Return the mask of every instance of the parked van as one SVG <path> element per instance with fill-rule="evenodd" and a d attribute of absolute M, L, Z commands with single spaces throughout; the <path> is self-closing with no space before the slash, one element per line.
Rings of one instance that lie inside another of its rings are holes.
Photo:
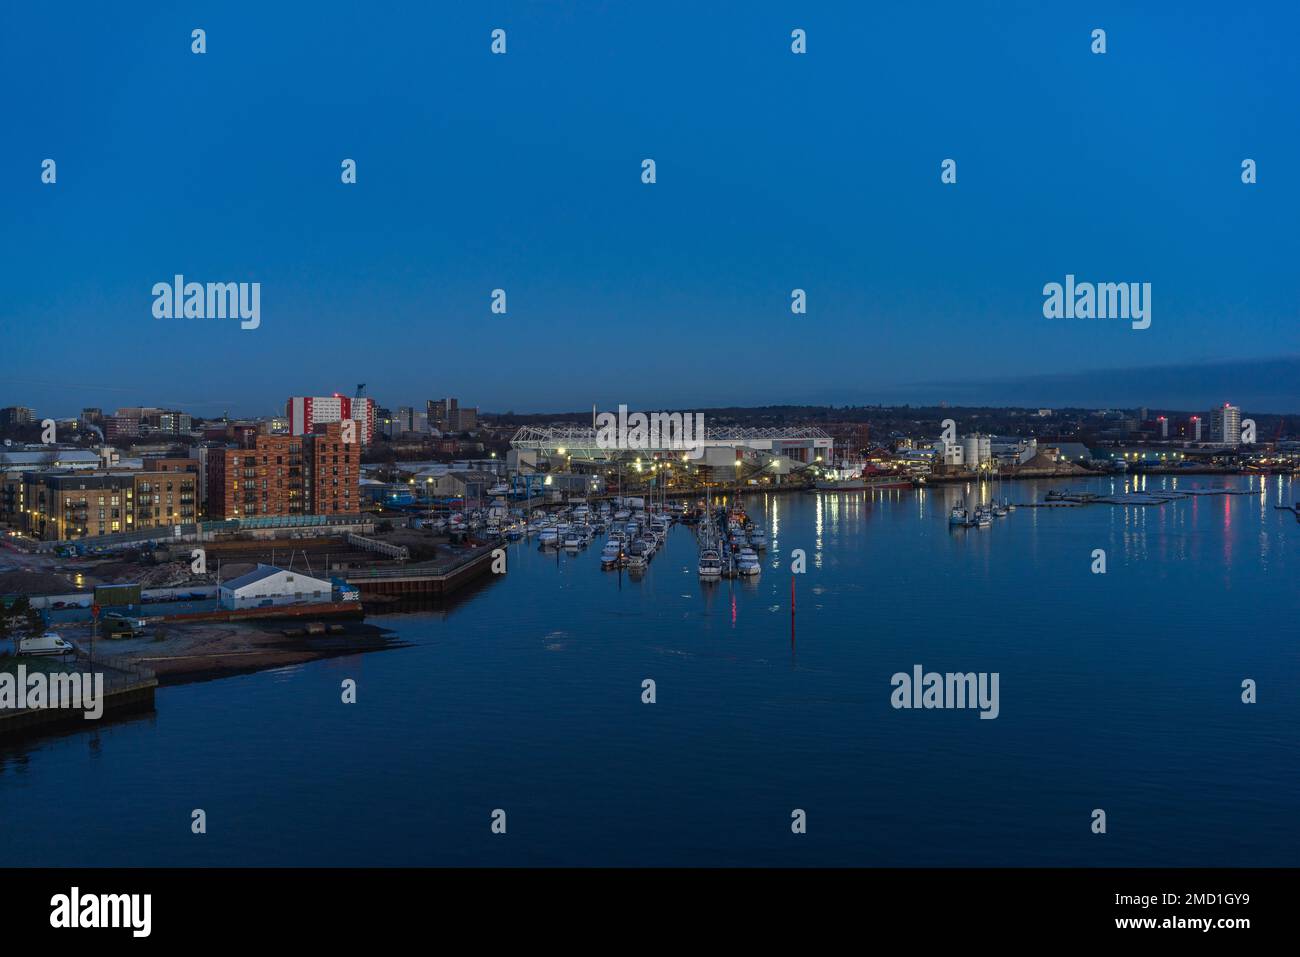
<path fill-rule="evenodd" d="M 20 639 L 18 653 L 22 655 L 35 656 L 59 656 L 76 653 L 75 647 L 55 632 L 47 632 L 39 636 L 31 636 Z"/>

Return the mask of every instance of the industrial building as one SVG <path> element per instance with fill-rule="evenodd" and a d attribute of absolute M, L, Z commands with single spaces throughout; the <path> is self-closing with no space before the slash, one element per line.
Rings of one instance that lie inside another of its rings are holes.
<path fill-rule="evenodd" d="M 253 571 L 221 584 L 219 593 L 221 607 L 232 610 L 299 604 L 329 603 L 333 596 L 333 585 L 331 581 L 280 568 L 273 565 L 259 564 Z"/>
<path fill-rule="evenodd" d="M 104 464 L 101 454 L 94 451 L 83 449 L 52 448 L 47 446 L 32 448 L 19 447 L 18 449 L 0 451 L 0 472 L 13 472 L 63 470 L 75 470 L 82 471 L 93 470 Z"/>
<path fill-rule="evenodd" d="M 757 473 L 778 477 L 816 464 L 833 461 L 834 439 L 818 427 L 755 428 L 707 428 L 692 448 L 684 448 L 667 434 L 651 435 L 650 441 L 633 448 L 610 448 L 598 440 L 596 427 L 568 425 L 555 427 L 521 427 L 511 441 L 510 465 L 517 470 L 525 470 L 546 459 L 554 467 L 567 468 L 652 465 L 657 461 L 667 461 L 675 465 L 707 469 L 716 478 L 721 472 L 726 478 L 751 477 Z"/>

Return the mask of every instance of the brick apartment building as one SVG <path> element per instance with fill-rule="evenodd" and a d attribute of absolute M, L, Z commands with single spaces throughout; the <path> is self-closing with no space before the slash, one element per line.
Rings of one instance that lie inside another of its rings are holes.
<path fill-rule="evenodd" d="M 343 443 L 341 423 L 318 426 L 319 431 L 303 435 L 249 434 L 241 446 L 207 451 L 207 517 L 218 520 L 272 516 L 351 514 L 359 513 L 360 443 Z"/>
<path fill-rule="evenodd" d="M 318 426 L 316 434 L 302 437 L 311 439 L 312 472 L 309 476 L 313 514 L 354 514 L 360 511 L 359 493 L 360 479 L 360 442 L 344 443 L 342 439 L 342 427 L 339 422 Z"/>

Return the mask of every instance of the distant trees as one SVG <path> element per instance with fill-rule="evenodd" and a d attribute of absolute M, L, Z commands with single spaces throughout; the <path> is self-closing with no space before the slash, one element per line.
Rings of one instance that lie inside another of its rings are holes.
<path fill-rule="evenodd" d="M 23 637 L 38 635 L 44 631 L 45 624 L 40 611 L 33 607 L 26 596 L 20 596 L 6 609 L 0 609 L 0 641 L 8 639 L 13 641 L 15 655 L 19 650 L 19 643 Z"/>

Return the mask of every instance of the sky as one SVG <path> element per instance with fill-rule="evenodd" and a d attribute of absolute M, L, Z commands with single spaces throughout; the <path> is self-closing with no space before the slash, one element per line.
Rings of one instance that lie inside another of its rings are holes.
<path fill-rule="evenodd" d="M 204 414 L 272 414 L 289 395 L 366 392 L 392 409 L 448 394 L 489 411 L 710 407 L 733 404 L 942 402 L 1203 408 L 1229 400 L 1251 411 L 1300 412 L 1297 243 L 1300 59 L 1294 56 L 1297 5 L 1042 3 L 317 3 L 308 8 L 259 2 L 39 5 L 0 5 L 0 290 L 0 403 L 71 415 L 84 406 L 161 405 Z M 228 319 L 155 319 L 152 287 L 179 274 L 194 282 L 260 282 L 260 326 L 249 330 Z M 1080 281 L 1151 283 L 1151 324 L 1043 317 L 1043 287 L 1070 274 Z M 1242 159 L 1256 160 L 1258 183 L 1241 183 Z M 791 313 L 791 290 L 806 290 L 807 314 Z M 490 53 L 493 29 L 506 30 L 506 55 Z M 206 30 L 207 53 L 191 53 L 192 29 Z M 356 160 L 357 183 L 341 183 L 342 160 Z M 491 312 L 492 289 L 506 290 L 506 314 Z M 806 30 L 807 53 L 791 53 L 793 29 Z M 57 182 L 41 183 L 43 159 L 56 160 Z M 1106 30 L 1106 53 L 1091 53 L 1093 29 Z M 941 183 L 941 162 L 952 158 L 958 182 Z M 656 161 L 656 183 L 642 183 L 643 159 Z"/>

